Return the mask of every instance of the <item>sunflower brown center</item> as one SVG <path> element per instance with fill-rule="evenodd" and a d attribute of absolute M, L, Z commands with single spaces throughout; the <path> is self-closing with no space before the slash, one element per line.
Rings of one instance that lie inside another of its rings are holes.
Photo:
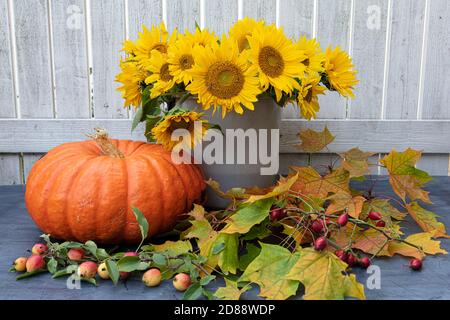
<path fill-rule="evenodd" d="M 180 57 L 179 62 L 182 70 L 186 70 L 191 69 L 194 64 L 194 60 L 192 56 L 192 55 L 185 54 Z"/>
<path fill-rule="evenodd" d="M 267 75 L 271 77 L 276 77 L 280 76 L 283 72 L 285 66 L 283 58 L 277 50 L 269 46 L 261 48 L 258 59 L 261 70 Z"/>
<path fill-rule="evenodd" d="M 237 66 L 230 62 L 226 61 L 220 61 L 222 62 L 217 62 L 210 66 L 206 76 L 206 85 L 209 92 L 215 96 L 222 99 L 228 99 L 238 95 L 243 88 L 244 84 L 244 76 L 241 70 Z"/>
<path fill-rule="evenodd" d="M 169 65 L 170 64 L 166 63 L 162 65 L 160 69 L 160 76 L 161 80 L 165 81 L 166 82 L 170 81 L 173 78 L 169 71 Z"/>
<path fill-rule="evenodd" d="M 310 60 L 311 59 L 307 58 L 303 61 L 302 60 L 302 64 L 306 66 L 309 66 L 310 64 Z"/>
<path fill-rule="evenodd" d="M 155 45 L 152 48 L 152 50 L 156 50 L 162 53 L 167 53 L 167 45 L 163 43 L 159 43 Z"/>

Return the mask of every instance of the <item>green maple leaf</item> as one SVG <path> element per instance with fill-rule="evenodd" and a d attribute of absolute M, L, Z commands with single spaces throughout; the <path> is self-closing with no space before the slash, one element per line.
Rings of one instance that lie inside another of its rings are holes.
<path fill-rule="evenodd" d="M 304 299 L 309 300 L 334 300 L 343 299 L 348 296 L 360 299 L 365 299 L 364 291 L 364 287 L 356 281 L 356 277 L 346 275 L 347 264 L 340 260 L 337 256 L 332 253 L 327 251 L 319 252 L 312 248 L 300 249 L 300 257 L 292 267 L 290 272 L 285 278 L 299 281 L 305 286 L 305 292 Z"/>
<path fill-rule="evenodd" d="M 248 266 L 244 273 L 239 280 L 239 282 L 252 282 L 260 286 L 260 296 L 263 297 L 274 300 L 285 300 L 296 293 L 299 283 L 298 281 L 287 279 L 286 276 L 296 263 L 299 257 L 299 253 L 292 253 L 288 250 L 280 246 L 261 243 L 261 251 L 257 258 L 252 262 Z"/>
<path fill-rule="evenodd" d="M 408 211 L 411 216 L 424 231 L 429 232 L 434 232 L 436 237 L 449 237 L 446 232 L 445 225 L 437 220 L 439 216 L 434 213 L 423 208 L 416 202 L 411 203 L 406 205 Z"/>
<path fill-rule="evenodd" d="M 224 287 L 218 288 L 214 294 L 214 296 L 220 299 L 225 300 L 239 300 L 242 294 L 249 290 L 252 287 L 248 286 L 248 285 L 239 290 L 238 283 L 225 278 L 225 280 L 226 286 Z"/>
<path fill-rule="evenodd" d="M 246 204 L 233 215 L 230 217 L 229 222 L 224 228 L 221 232 L 224 233 L 231 234 L 235 233 L 244 234 L 248 232 L 254 226 L 261 223 L 265 219 L 269 216 L 270 209 L 274 202 L 274 198 L 270 198 L 268 199 L 263 199 L 250 204 Z"/>

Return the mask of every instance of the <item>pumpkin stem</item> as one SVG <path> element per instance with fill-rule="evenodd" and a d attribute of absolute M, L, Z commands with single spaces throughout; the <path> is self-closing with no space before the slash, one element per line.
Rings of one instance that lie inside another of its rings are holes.
<path fill-rule="evenodd" d="M 124 154 L 114 145 L 109 137 L 108 133 L 105 129 L 101 128 L 95 128 L 95 133 L 93 134 L 88 134 L 87 136 L 96 142 L 99 147 L 103 153 L 105 155 L 117 158 L 125 158 Z"/>

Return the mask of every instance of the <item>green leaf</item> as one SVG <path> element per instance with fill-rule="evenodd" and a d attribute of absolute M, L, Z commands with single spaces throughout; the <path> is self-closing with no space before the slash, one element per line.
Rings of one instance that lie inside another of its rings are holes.
<path fill-rule="evenodd" d="M 252 282 L 258 284 L 260 288 L 260 296 L 268 299 L 279 300 L 284 300 L 296 294 L 299 282 L 286 277 L 292 268 L 297 262 L 300 256 L 298 253 L 292 253 L 285 248 L 278 245 L 272 245 L 261 243 L 261 251 L 257 258 L 252 262 L 251 262 L 238 282 Z"/>
<path fill-rule="evenodd" d="M 225 243 L 223 242 L 219 242 L 221 243 L 218 243 L 213 246 L 212 253 L 214 255 L 216 255 L 223 251 L 225 248 Z"/>
<path fill-rule="evenodd" d="M 56 259 L 52 258 L 48 261 L 47 266 L 47 270 L 52 274 L 54 274 L 57 270 L 58 263 Z"/>
<path fill-rule="evenodd" d="M 205 277 L 200 280 L 200 284 L 201 286 L 205 286 L 209 284 L 211 282 L 216 279 L 216 276 L 212 275 L 209 275 Z"/>
<path fill-rule="evenodd" d="M 80 278 L 81 281 L 89 283 L 95 286 L 99 286 L 97 284 L 97 282 L 95 278 Z"/>
<path fill-rule="evenodd" d="M 115 285 L 117 285 L 118 281 L 119 281 L 120 275 L 118 267 L 115 261 L 111 260 L 106 260 L 105 262 L 110 278 Z"/>
<path fill-rule="evenodd" d="M 445 225 L 437 220 L 439 216 L 433 212 L 427 210 L 423 208 L 416 202 L 412 202 L 412 203 L 405 205 L 410 215 L 416 222 L 420 226 L 423 231 L 428 232 L 434 232 L 436 237 L 443 237 L 450 238 L 447 234 Z"/>
<path fill-rule="evenodd" d="M 239 290 L 238 283 L 225 278 L 226 287 L 219 287 L 213 295 L 219 299 L 226 300 L 240 300 L 241 295 L 250 289 L 251 289 L 251 286 L 247 285 L 243 288 Z"/>
<path fill-rule="evenodd" d="M 142 106 L 137 109 L 137 110 L 133 120 L 132 125 L 131 131 L 133 132 L 137 127 L 143 119 L 143 113 L 144 115 L 143 108 Z"/>
<path fill-rule="evenodd" d="M 83 248 L 93 255 L 95 258 L 97 254 L 97 248 L 98 250 L 96 243 L 92 241 L 87 241 L 83 246 Z"/>
<path fill-rule="evenodd" d="M 365 299 L 364 291 L 364 287 L 356 281 L 356 277 L 350 277 L 346 275 L 347 264 L 342 261 L 333 253 L 326 251 L 320 252 L 313 249 L 315 248 L 308 248 L 300 250 L 300 258 L 290 267 L 290 271 L 285 278 L 299 281 L 304 285 L 305 289 L 304 300 L 332 300 L 343 299 L 348 296 L 360 299 Z"/>
<path fill-rule="evenodd" d="M 78 265 L 71 265 L 67 267 L 66 268 L 55 272 L 52 277 L 54 279 L 59 278 L 65 276 L 71 275 L 78 270 Z"/>
<path fill-rule="evenodd" d="M 32 272 L 27 272 L 22 274 L 15 278 L 18 280 L 18 281 L 24 279 L 35 276 L 36 275 L 47 272 L 48 271 L 44 269 L 40 269 Z"/>
<path fill-rule="evenodd" d="M 142 240 L 136 251 L 138 251 L 141 246 L 147 237 L 148 236 L 149 226 L 148 222 L 143 213 L 137 208 L 132 208 L 132 210 L 135 216 L 140 228 Z"/>
<path fill-rule="evenodd" d="M 96 250 L 96 255 L 95 255 L 98 260 L 102 261 L 108 259 L 110 257 L 108 253 L 107 253 L 105 249 L 104 249 L 101 248 Z"/>
<path fill-rule="evenodd" d="M 253 244 L 248 244 L 246 247 L 247 252 L 243 255 L 240 257 L 239 264 L 239 269 L 243 271 L 245 271 L 250 263 L 255 259 L 257 258 L 261 251 L 261 248 L 258 247 Z"/>
<path fill-rule="evenodd" d="M 220 233 L 216 241 L 216 245 L 219 244 L 223 244 L 223 249 L 218 253 L 219 257 L 218 264 L 221 270 L 225 275 L 230 273 L 235 274 L 237 269 L 239 265 L 238 253 L 239 243 L 238 234 L 224 234 Z M 215 255 L 214 250 L 212 250 L 212 255 Z"/>
<path fill-rule="evenodd" d="M 153 245 L 154 251 L 159 252 L 166 252 L 171 256 L 176 256 L 190 252 L 193 250 L 192 246 L 190 242 L 191 241 L 177 241 L 175 242 L 171 241 L 167 241 L 163 244 L 159 245 Z"/>
<path fill-rule="evenodd" d="M 186 300 L 195 300 L 199 299 L 202 295 L 203 294 L 203 290 L 200 284 L 198 283 L 194 283 L 186 290 L 183 296 L 183 299 Z"/>
<path fill-rule="evenodd" d="M 165 255 L 160 253 L 155 253 L 152 258 L 153 262 L 157 265 L 159 266 L 163 266 L 167 264 L 167 259 Z"/>
<path fill-rule="evenodd" d="M 124 257 L 117 262 L 117 266 L 119 271 L 122 272 L 132 272 L 140 269 L 140 258 L 135 256 L 126 256 L 128 257 Z"/>
<path fill-rule="evenodd" d="M 274 202 L 274 198 L 267 199 L 263 199 L 250 204 L 246 205 L 235 214 L 230 217 L 230 221 L 225 227 L 222 231 L 222 233 L 232 234 L 235 233 L 244 234 L 248 232 L 254 226 L 261 223 L 265 219 L 269 216 L 269 212 L 271 207 Z"/>

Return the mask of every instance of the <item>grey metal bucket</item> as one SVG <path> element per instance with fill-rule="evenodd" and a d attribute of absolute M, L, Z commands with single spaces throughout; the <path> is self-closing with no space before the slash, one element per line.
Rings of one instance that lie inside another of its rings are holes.
<path fill-rule="evenodd" d="M 214 115 L 212 110 L 203 111 L 193 99 L 186 101 L 182 106 L 188 109 L 204 112 L 204 116 L 210 123 L 219 125 L 224 133 L 229 129 L 241 129 L 245 131 L 249 129 L 267 129 L 267 139 L 258 133 L 258 152 L 266 140 L 265 147 L 269 155 L 274 155 L 271 157 L 276 157 L 277 165 L 277 172 L 269 175 L 261 175 L 261 169 L 270 166 L 261 162 L 259 156 L 256 164 L 249 164 L 249 157 L 250 145 L 247 139 L 245 145 L 246 146 L 238 148 L 237 144 L 234 145 L 234 152 L 235 158 L 238 153 L 245 152 L 245 164 L 200 164 L 203 170 L 207 179 L 211 178 L 219 183 L 223 192 L 233 188 L 250 187 L 257 186 L 262 188 L 271 186 L 277 181 L 278 177 L 279 150 L 278 145 L 271 146 L 272 135 L 276 134 L 279 141 L 279 131 L 271 132 L 271 129 L 279 129 L 281 120 L 281 108 L 271 98 L 265 98 L 255 103 L 255 111 L 245 110 L 242 116 L 231 111 L 223 120 L 219 109 Z M 223 209 L 229 204 L 229 200 L 220 198 L 211 188 L 207 188 L 207 207 L 215 209 Z M 202 148 L 204 150 L 208 146 L 208 142 L 204 142 Z M 226 150 L 222 150 L 225 156 Z"/>

